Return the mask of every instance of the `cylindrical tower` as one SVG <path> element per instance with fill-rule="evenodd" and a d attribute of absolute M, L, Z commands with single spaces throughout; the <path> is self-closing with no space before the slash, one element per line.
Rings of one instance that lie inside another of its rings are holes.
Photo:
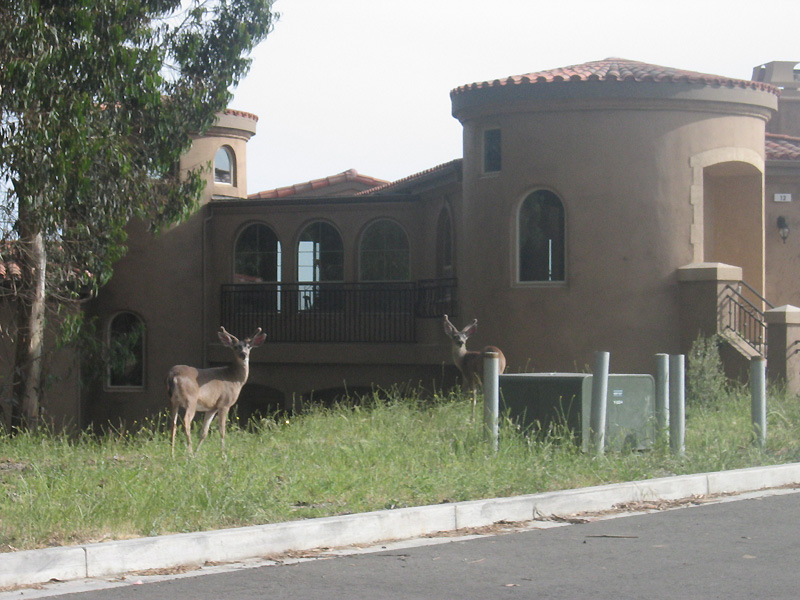
<path fill-rule="evenodd" d="M 763 176 L 765 124 L 776 109 L 776 90 L 767 84 L 712 76 L 619 59 L 608 59 L 566 68 L 462 86 L 451 92 L 453 114 L 463 125 L 463 200 L 455 216 L 459 251 L 458 274 L 464 319 L 479 318 L 485 339 L 504 348 L 511 370 L 561 371 L 584 370 L 596 350 L 611 350 L 612 371 L 649 371 L 656 352 L 678 352 L 678 301 L 675 269 L 694 262 L 714 261 L 739 265 L 754 288 L 763 289 Z"/>

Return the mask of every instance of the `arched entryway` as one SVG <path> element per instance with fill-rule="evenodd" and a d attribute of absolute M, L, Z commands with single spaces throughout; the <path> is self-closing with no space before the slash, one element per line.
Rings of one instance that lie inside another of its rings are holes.
<path fill-rule="evenodd" d="M 695 262 L 716 262 L 742 267 L 744 280 L 763 296 L 765 276 L 764 223 L 764 192 L 763 159 L 755 153 L 744 149 L 730 148 L 711 151 L 697 156 L 692 160 L 695 176 L 693 195 L 693 203 L 695 207 L 694 232 Z"/>

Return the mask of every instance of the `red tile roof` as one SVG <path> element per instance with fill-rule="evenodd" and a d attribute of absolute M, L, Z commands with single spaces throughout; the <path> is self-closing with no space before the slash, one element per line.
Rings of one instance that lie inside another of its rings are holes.
<path fill-rule="evenodd" d="M 256 193 L 248 195 L 248 199 L 274 199 L 283 198 L 289 196 L 299 196 L 324 188 L 347 182 L 352 182 L 366 187 L 368 189 L 389 183 L 385 180 L 359 174 L 355 169 L 351 169 L 339 174 L 314 180 L 307 182 Z"/>
<path fill-rule="evenodd" d="M 416 183 L 433 175 L 437 175 L 447 171 L 457 169 L 460 171 L 462 159 L 457 159 L 408 176 L 392 182 L 388 182 L 384 184 L 358 193 L 357 195 L 361 196 L 388 192 L 399 191 L 398 188 L 405 187 L 406 185 Z"/>
<path fill-rule="evenodd" d="M 17 262 L 13 260 L 9 260 L 4 262 L 0 261 L 0 281 L 5 280 L 14 280 L 21 279 L 21 270 Z"/>
<path fill-rule="evenodd" d="M 767 160 L 800 160 L 800 138 L 791 136 L 767 133 L 765 141 L 765 152 Z"/>
<path fill-rule="evenodd" d="M 777 88 L 766 83 L 707 74 L 654 65 L 620 58 L 608 58 L 603 60 L 549 70 L 465 85 L 451 91 L 451 97 L 473 90 L 514 85 L 535 85 L 560 82 L 580 82 L 597 81 L 616 82 L 625 81 L 667 83 L 682 82 L 718 86 L 748 88 L 779 93 Z"/>
<path fill-rule="evenodd" d="M 21 283 L 22 277 L 22 271 L 18 261 L 8 256 L 4 257 L 0 255 L 0 298 L 7 295 L 16 296 L 17 286 Z"/>
<path fill-rule="evenodd" d="M 232 109 L 226 109 L 222 112 L 227 115 L 243 117 L 257 122 L 260 118 L 256 115 L 248 112 Z"/>

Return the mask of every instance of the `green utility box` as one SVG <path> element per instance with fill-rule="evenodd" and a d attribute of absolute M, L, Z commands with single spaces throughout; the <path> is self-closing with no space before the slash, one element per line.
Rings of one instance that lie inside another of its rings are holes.
<path fill-rule="evenodd" d="M 533 428 L 546 430 L 551 424 L 564 424 L 580 438 L 583 451 L 589 448 L 590 432 L 592 384 L 593 376 L 589 374 L 572 373 L 537 374 L 504 374 L 499 377 L 501 411 L 526 429 Z M 629 375 L 619 374 L 609 374 L 608 381 L 605 440 L 605 448 L 612 450 L 627 448 L 640 450 L 650 448 L 655 441 L 655 383 L 652 376 L 640 374 Z"/>

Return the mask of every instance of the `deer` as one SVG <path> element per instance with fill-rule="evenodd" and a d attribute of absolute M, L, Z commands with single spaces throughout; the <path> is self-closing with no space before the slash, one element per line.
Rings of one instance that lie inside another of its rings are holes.
<path fill-rule="evenodd" d="M 466 346 L 466 340 L 477 331 L 477 319 L 459 331 L 449 320 L 446 313 L 443 317 L 444 332 L 452 341 L 452 355 L 454 363 L 461 373 L 463 387 L 470 391 L 472 396 L 472 418 L 474 422 L 477 399 L 477 388 L 482 385 L 481 380 L 483 368 L 483 359 L 487 353 L 497 353 L 499 360 L 498 373 L 502 374 L 506 367 L 506 358 L 500 349 L 494 346 L 486 346 L 480 351 L 467 351 Z"/>
<path fill-rule="evenodd" d="M 175 440 L 179 409 L 185 409 L 183 423 L 190 455 L 194 455 L 191 436 L 191 425 L 197 411 L 205 413 L 202 431 L 197 448 L 197 452 L 205 441 L 212 420 L 218 413 L 222 452 L 225 456 L 225 436 L 227 416 L 230 409 L 236 402 L 249 374 L 249 356 L 251 349 L 261 346 L 267 337 L 259 327 L 251 337 L 240 340 L 221 327 L 217 334 L 221 343 L 232 350 L 235 359 L 233 364 L 221 367 L 201 369 L 184 365 L 176 365 L 169 370 L 166 381 L 168 394 L 171 406 L 171 449 L 173 458 L 175 453 Z"/>

